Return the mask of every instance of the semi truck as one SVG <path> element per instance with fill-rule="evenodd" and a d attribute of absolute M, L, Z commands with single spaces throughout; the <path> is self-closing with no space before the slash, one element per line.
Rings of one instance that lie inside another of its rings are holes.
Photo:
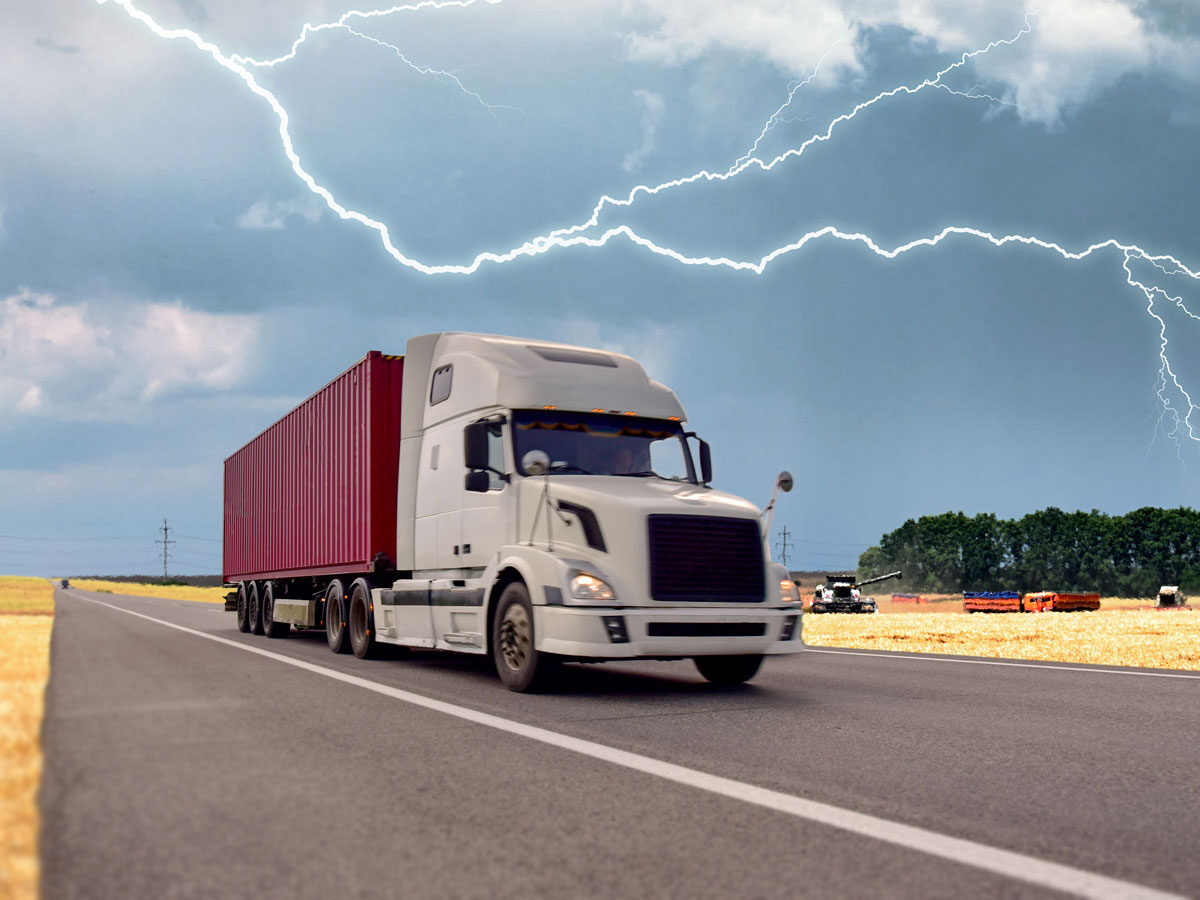
<path fill-rule="evenodd" d="M 685 427 L 686 413 L 673 391 L 648 377 L 640 363 L 619 353 L 514 337 L 448 332 L 411 337 L 402 356 L 373 351 L 229 457 L 224 468 L 223 574 L 241 631 L 281 639 L 293 629 L 323 629 L 331 650 L 367 659 L 387 644 L 490 656 L 504 685 L 519 692 L 551 688 L 563 661 L 691 658 L 704 678 L 719 684 L 740 684 L 756 674 L 764 656 L 801 651 L 802 615 L 799 591 L 768 551 L 769 519 L 778 491 L 791 489 L 791 476 L 781 472 L 767 510 L 714 487 L 709 445 Z"/>

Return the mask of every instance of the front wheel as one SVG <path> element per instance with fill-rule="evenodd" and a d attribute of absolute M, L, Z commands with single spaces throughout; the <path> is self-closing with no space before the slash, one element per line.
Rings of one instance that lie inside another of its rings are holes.
<path fill-rule="evenodd" d="M 531 692 L 544 689 L 557 668 L 558 659 L 536 649 L 532 610 L 527 587 L 520 581 L 508 585 L 501 594 L 493 623 L 492 640 L 492 654 L 495 667 L 502 682 L 511 690 L 519 692 Z"/>
<path fill-rule="evenodd" d="M 734 685 L 746 682 L 758 672 L 763 660 L 761 653 L 751 655 L 711 656 L 694 657 L 694 662 L 701 675 L 714 685 Z"/>

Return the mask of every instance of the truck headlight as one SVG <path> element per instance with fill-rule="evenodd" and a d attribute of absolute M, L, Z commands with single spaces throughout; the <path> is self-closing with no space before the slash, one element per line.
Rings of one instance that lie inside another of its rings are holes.
<path fill-rule="evenodd" d="M 575 599 L 597 601 L 611 601 L 615 599 L 615 594 L 610 585 L 601 578 L 586 572 L 578 572 L 571 577 L 569 585 L 571 597 Z"/>
<path fill-rule="evenodd" d="M 799 591 L 795 583 L 788 579 L 780 579 L 780 586 L 781 598 L 783 602 L 799 602 L 801 599 Z"/>

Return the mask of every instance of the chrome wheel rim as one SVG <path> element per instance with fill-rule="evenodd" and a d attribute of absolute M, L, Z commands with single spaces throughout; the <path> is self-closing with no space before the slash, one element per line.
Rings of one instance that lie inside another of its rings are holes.
<path fill-rule="evenodd" d="M 505 612 L 499 628 L 499 640 L 502 657 L 507 667 L 514 671 L 520 671 L 528 663 L 532 642 L 532 631 L 528 615 L 522 604 L 512 604 Z"/>

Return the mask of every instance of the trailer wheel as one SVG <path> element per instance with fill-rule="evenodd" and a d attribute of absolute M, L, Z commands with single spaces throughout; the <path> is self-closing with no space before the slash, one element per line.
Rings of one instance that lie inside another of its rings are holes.
<path fill-rule="evenodd" d="M 237 624 L 239 632 L 248 633 L 251 631 L 251 624 L 248 593 L 247 587 L 245 582 L 238 583 L 236 606 Z"/>
<path fill-rule="evenodd" d="M 275 622 L 273 617 L 274 605 L 274 587 L 272 582 L 266 582 L 263 587 L 261 604 L 263 631 L 270 638 L 281 638 L 286 636 L 290 630 L 290 624 L 285 622 Z"/>
<path fill-rule="evenodd" d="M 734 685 L 746 682 L 757 673 L 763 660 L 762 654 L 753 654 L 749 655 L 709 656 L 694 657 L 694 662 L 701 675 L 714 685 Z"/>
<path fill-rule="evenodd" d="M 249 607 L 250 625 L 250 629 L 251 633 L 260 635 L 264 633 L 261 604 L 260 599 L 260 589 L 258 583 L 252 582 L 250 588 L 248 609 Z"/>
<path fill-rule="evenodd" d="M 348 620 L 349 639 L 354 655 L 361 659 L 376 657 L 379 646 L 374 636 L 374 628 L 372 604 L 369 588 L 361 581 L 356 581 L 351 590 L 350 605 Z"/>
<path fill-rule="evenodd" d="M 346 653 L 350 646 L 343 601 L 344 589 L 342 583 L 337 579 L 330 583 L 325 595 L 324 612 L 328 646 L 335 653 Z"/>
<path fill-rule="evenodd" d="M 532 609 L 527 588 L 523 582 L 514 581 L 505 588 L 499 599 L 493 625 L 492 642 L 493 661 L 500 679 L 511 690 L 519 692 L 532 692 L 545 689 L 558 667 L 559 659 L 536 649 Z"/>

